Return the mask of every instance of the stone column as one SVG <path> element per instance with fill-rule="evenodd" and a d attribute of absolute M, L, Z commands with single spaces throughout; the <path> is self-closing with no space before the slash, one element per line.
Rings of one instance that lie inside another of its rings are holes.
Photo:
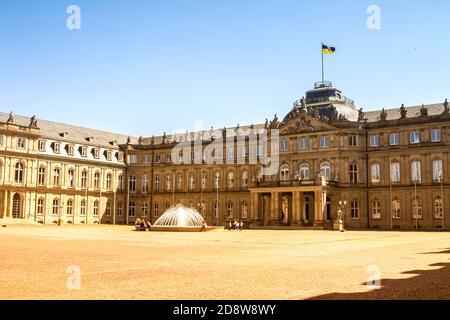
<path fill-rule="evenodd" d="M 272 192 L 271 201 L 271 221 L 275 221 L 279 220 L 279 193 L 277 192 Z"/>
<path fill-rule="evenodd" d="M 326 200 L 326 193 L 325 193 L 321 191 L 316 191 L 315 194 L 315 204 L 314 208 L 315 210 L 314 225 L 317 226 L 323 226 L 325 218 L 324 217 L 324 207 L 326 203 L 326 201 L 324 201 L 324 194 Z"/>
<path fill-rule="evenodd" d="M 292 214 L 291 223 L 296 225 L 300 224 L 301 218 L 301 193 L 299 192 L 293 192 L 293 198 L 292 196 L 293 201 L 292 206 Z"/>

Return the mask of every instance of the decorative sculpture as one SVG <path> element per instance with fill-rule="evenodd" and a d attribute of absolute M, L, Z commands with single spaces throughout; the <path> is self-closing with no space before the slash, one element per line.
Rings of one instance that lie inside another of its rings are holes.
<path fill-rule="evenodd" d="M 7 121 L 8 125 L 10 123 L 14 123 L 14 116 L 12 111 L 10 111 L 8 120 Z"/>
<path fill-rule="evenodd" d="M 407 110 L 404 105 L 403 103 L 400 109 L 401 120 L 402 119 L 406 119 L 407 115 Z"/>
<path fill-rule="evenodd" d="M 428 109 L 426 108 L 424 104 L 422 104 L 422 106 L 420 110 L 420 113 L 422 117 L 428 116 Z"/>
<path fill-rule="evenodd" d="M 387 119 L 387 113 L 385 109 L 383 108 L 380 114 L 380 121 L 386 121 Z"/>

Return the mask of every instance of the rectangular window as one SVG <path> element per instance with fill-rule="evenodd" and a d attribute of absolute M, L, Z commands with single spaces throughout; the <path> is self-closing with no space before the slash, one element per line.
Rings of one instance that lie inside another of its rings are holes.
<path fill-rule="evenodd" d="M 242 158 L 246 158 L 248 155 L 248 148 L 245 146 L 241 146 L 240 149 L 240 157 Z"/>
<path fill-rule="evenodd" d="M 301 138 L 299 141 L 299 148 L 302 150 L 307 150 L 309 147 L 309 142 L 308 138 Z"/>
<path fill-rule="evenodd" d="M 416 131 L 410 133 L 410 144 L 419 144 L 420 142 L 420 132 Z"/>
<path fill-rule="evenodd" d="M 137 155 L 133 153 L 131 154 L 130 155 L 130 163 L 132 164 L 136 164 L 137 162 Z"/>
<path fill-rule="evenodd" d="M 46 150 L 46 141 L 44 140 L 39 140 L 38 147 L 39 151 L 41 152 L 45 152 Z"/>
<path fill-rule="evenodd" d="M 355 164 L 351 164 L 350 167 L 350 183 L 353 184 L 357 184 L 358 182 L 358 166 Z"/>
<path fill-rule="evenodd" d="M 431 141 L 434 142 L 441 142 L 441 130 L 439 129 L 435 129 L 431 131 Z"/>
<path fill-rule="evenodd" d="M 234 159 L 234 147 L 228 147 L 227 150 L 227 159 Z"/>
<path fill-rule="evenodd" d="M 143 163 L 145 164 L 149 164 L 150 160 L 150 156 L 148 155 L 144 155 L 143 158 Z"/>
<path fill-rule="evenodd" d="M 359 205 L 358 201 L 352 201 L 351 204 L 351 218 L 354 219 L 359 219 Z"/>
<path fill-rule="evenodd" d="M 0 135 L 0 146 L 3 146 L 4 140 L 4 136 L 2 135 Z"/>
<path fill-rule="evenodd" d="M 54 153 L 59 154 L 60 152 L 60 147 L 61 147 L 60 143 L 54 143 Z"/>
<path fill-rule="evenodd" d="M 289 149 L 289 141 L 287 140 L 282 140 L 280 143 L 280 150 L 283 151 L 288 151 Z"/>
<path fill-rule="evenodd" d="M 156 156 L 155 154 L 155 163 L 159 164 L 161 161 L 161 157 L 158 153 Z"/>
<path fill-rule="evenodd" d="M 320 138 L 320 148 L 328 148 L 329 146 L 329 137 L 327 136 L 323 136 L 321 137 Z"/>
<path fill-rule="evenodd" d="M 81 156 L 83 157 L 87 157 L 87 147 L 82 147 L 81 150 Z"/>
<path fill-rule="evenodd" d="M 20 149 L 24 149 L 25 147 L 25 138 L 21 137 L 18 137 L 17 144 L 17 148 Z"/>
<path fill-rule="evenodd" d="M 94 157 L 95 159 L 99 159 L 100 157 L 100 149 L 94 149 Z"/>
<path fill-rule="evenodd" d="M 264 145 L 262 144 L 258 144 L 257 149 L 257 156 L 260 157 L 264 156 Z"/>
<path fill-rule="evenodd" d="M 391 133 L 390 136 L 390 145 L 393 146 L 398 146 L 400 143 L 400 137 L 399 133 Z"/>
<path fill-rule="evenodd" d="M 107 162 L 108 161 L 112 161 L 112 152 L 111 150 L 107 150 L 106 155 Z"/>
<path fill-rule="evenodd" d="M 379 147 L 380 145 L 380 136 L 378 135 L 371 135 L 370 138 L 370 147 L 375 148 L 375 147 Z"/>
<path fill-rule="evenodd" d="M 74 145 L 68 145 L 68 150 L 67 148 L 68 154 L 68 155 L 73 156 L 74 154 Z"/>
<path fill-rule="evenodd" d="M 154 205 L 154 216 L 155 218 L 159 216 L 159 205 L 160 204 L 156 203 Z"/>
<path fill-rule="evenodd" d="M 356 147 L 358 143 L 358 140 L 356 135 L 350 135 L 349 138 L 349 146 L 354 147 Z"/>
<path fill-rule="evenodd" d="M 166 157 L 166 161 L 167 163 L 171 163 L 172 161 L 171 154 L 167 154 Z"/>

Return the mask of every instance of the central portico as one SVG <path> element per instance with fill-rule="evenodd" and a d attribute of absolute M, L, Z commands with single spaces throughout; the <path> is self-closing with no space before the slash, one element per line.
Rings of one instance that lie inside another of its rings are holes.
<path fill-rule="evenodd" d="M 308 181 L 296 181 L 282 182 L 279 181 L 275 182 L 260 182 L 257 187 L 250 189 L 252 205 L 251 206 L 251 217 L 254 226 L 280 226 L 317 227 L 326 228 L 331 227 L 331 223 L 334 216 L 332 213 L 333 204 L 331 200 L 335 198 L 335 193 L 331 184 L 326 182 L 318 184 Z"/>

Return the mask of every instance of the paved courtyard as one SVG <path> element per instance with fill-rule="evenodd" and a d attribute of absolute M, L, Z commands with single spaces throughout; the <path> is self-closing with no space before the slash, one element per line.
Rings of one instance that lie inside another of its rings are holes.
<path fill-rule="evenodd" d="M 351 232 L 341 233 L 326 231 L 261 231 L 190 233 L 139 233 L 126 226 L 9 226 L 0 230 L 0 299 L 413 299 L 450 299 L 450 233 Z M 66 284 L 77 277 L 68 273 L 70 265 L 80 269 L 80 290 L 70 290 Z M 367 287 L 366 283 L 371 274 L 376 274 L 378 269 L 381 274 L 381 289 L 377 290 Z"/>

